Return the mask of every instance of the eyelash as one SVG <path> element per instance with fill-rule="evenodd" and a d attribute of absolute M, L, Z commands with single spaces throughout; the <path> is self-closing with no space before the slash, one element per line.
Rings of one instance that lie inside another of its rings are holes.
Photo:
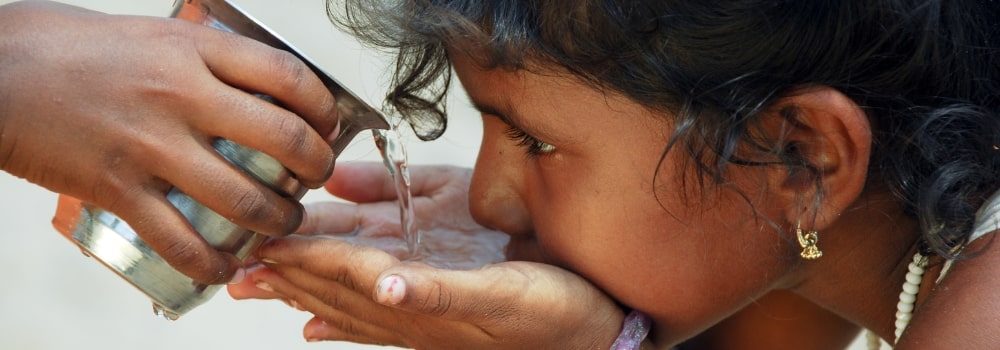
<path fill-rule="evenodd" d="M 530 156 L 541 156 L 550 153 L 555 150 L 555 147 L 549 144 L 543 142 L 528 134 L 523 130 L 513 127 L 509 127 L 505 133 L 511 140 L 516 141 L 518 146 L 526 149 L 526 153 Z"/>

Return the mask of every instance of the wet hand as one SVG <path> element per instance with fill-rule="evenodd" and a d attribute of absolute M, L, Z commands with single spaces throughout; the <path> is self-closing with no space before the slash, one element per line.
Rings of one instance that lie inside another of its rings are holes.
<path fill-rule="evenodd" d="M 360 245 L 372 246 L 389 253 L 398 259 L 423 262 L 436 267 L 452 269 L 470 269 L 505 260 L 504 249 L 510 237 L 504 233 L 483 227 L 473 220 L 468 208 L 468 190 L 471 173 L 469 169 L 445 166 L 423 166 L 410 168 L 412 200 L 420 241 L 416 251 L 411 253 L 408 248 L 409 240 L 416 237 L 404 237 L 395 185 L 381 163 L 367 162 L 342 164 L 325 187 L 331 194 L 354 203 L 324 202 L 306 204 L 308 217 L 297 232 L 313 236 L 326 235 Z"/>
<path fill-rule="evenodd" d="M 221 158 L 211 146 L 214 139 L 225 138 L 269 154 L 287 167 L 305 186 L 319 187 L 332 171 L 334 156 L 325 139 L 338 126 L 335 102 L 318 78 L 301 62 L 289 54 L 248 39 L 179 20 L 130 16 L 110 16 L 52 2 L 15 3 L 0 7 L 0 117 L 0 168 L 56 192 L 67 194 L 111 211 L 130 224 L 143 239 L 176 269 L 202 283 L 226 283 L 241 264 L 233 256 L 218 253 L 198 235 L 164 197 L 172 186 L 245 228 L 270 235 L 286 235 L 299 227 L 303 210 L 297 201 L 268 189 Z M 273 96 L 284 108 L 261 100 L 246 91 Z"/>
<path fill-rule="evenodd" d="M 309 340 L 337 340 L 418 348 L 451 349 L 608 348 L 620 329 L 623 314 L 609 298 L 578 276 L 553 266 L 526 262 L 500 262 L 473 269 L 479 263 L 463 261 L 463 270 L 437 268 L 421 262 L 401 261 L 406 255 L 405 246 L 398 237 L 398 209 L 393 189 L 384 178 L 385 171 L 379 164 L 341 164 L 327 186 L 331 193 L 361 204 L 328 203 L 312 205 L 301 231 L 312 233 L 271 240 L 257 253 L 264 265 L 253 270 L 242 283 L 228 287 L 233 298 L 280 299 L 317 316 L 305 326 L 304 335 Z M 469 170 L 446 167 L 412 167 L 411 172 L 418 220 L 425 234 L 441 227 L 449 227 L 466 235 L 490 237 L 479 241 L 484 248 L 497 234 L 476 224 L 468 213 L 467 195 Z M 457 247 L 463 256 L 491 251 Z M 432 245 L 436 238 L 426 234 L 423 245 Z M 434 249 L 438 254 L 447 253 L 445 249 Z M 446 259 L 432 259 L 431 263 L 440 263 Z M 484 256 L 501 256 L 494 252 Z"/>
<path fill-rule="evenodd" d="M 233 298 L 281 299 L 316 316 L 304 326 L 303 336 L 310 341 L 327 340 L 388 345 L 420 349 L 582 349 L 609 348 L 621 328 L 623 314 L 604 294 L 574 274 L 549 265 L 525 262 L 504 262 L 473 270 L 445 270 L 418 263 L 401 262 L 390 255 L 374 248 L 355 245 L 339 240 L 297 236 L 277 240 L 260 251 L 267 266 L 252 271 L 242 283 L 228 286 Z"/>

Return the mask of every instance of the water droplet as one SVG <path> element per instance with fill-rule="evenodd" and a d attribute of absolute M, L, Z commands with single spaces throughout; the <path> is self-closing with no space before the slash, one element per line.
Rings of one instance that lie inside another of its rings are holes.
<path fill-rule="evenodd" d="M 153 311 L 155 315 L 164 319 L 171 321 L 175 321 L 180 317 L 177 313 L 170 311 L 158 304 L 153 303 Z"/>

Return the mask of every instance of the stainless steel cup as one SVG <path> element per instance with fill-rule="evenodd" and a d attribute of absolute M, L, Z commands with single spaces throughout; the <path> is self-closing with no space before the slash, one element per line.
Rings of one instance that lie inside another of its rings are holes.
<path fill-rule="evenodd" d="M 95 258 L 114 271 L 152 299 L 155 312 L 169 319 L 176 319 L 211 298 L 222 286 L 200 284 L 175 270 L 146 245 L 126 223 L 109 211 L 63 196 L 53 222 L 56 228 L 81 247 L 84 253 Z M 341 132 L 330 139 L 335 154 L 339 154 L 360 131 L 368 129 L 389 129 L 389 124 L 383 115 L 362 101 L 269 29 L 227 0 L 183 0 L 176 2 L 172 17 L 243 35 L 294 54 L 303 60 L 322 80 L 337 100 L 341 127 Z M 166 197 L 188 220 L 204 239 L 218 250 L 235 254 L 242 261 L 265 239 L 262 235 L 246 230 L 207 208 L 175 188 Z M 300 200 L 307 190 L 281 164 L 268 155 L 242 146 L 225 139 L 219 139 L 214 144 L 215 149 L 226 159 L 272 189 Z"/>

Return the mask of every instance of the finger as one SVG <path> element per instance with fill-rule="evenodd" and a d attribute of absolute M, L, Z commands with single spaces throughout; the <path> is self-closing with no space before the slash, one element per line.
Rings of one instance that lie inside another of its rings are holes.
<path fill-rule="evenodd" d="M 211 135 L 227 139 L 245 147 L 265 153 L 279 162 L 292 172 L 301 183 L 310 188 L 320 187 L 332 173 L 335 156 L 326 139 L 305 121 L 298 116 L 262 98 L 234 88 L 224 87 L 217 90 L 212 102 L 200 107 L 200 113 L 204 116 L 193 121 L 199 129 Z"/>
<path fill-rule="evenodd" d="M 248 38 L 218 31 L 207 31 L 201 40 L 196 41 L 197 48 L 209 69 L 221 80 L 231 85 L 247 91 L 268 95 L 280 101 L 282 105 L 302 117 L 324 137 L 333 134 L 338 123 L 336 103 L 333 96 L 316 74 L 302 61 L 289 52 L 276 49 Z"/>
<path fill-rule="evenodd" d="M 506 267 L 491 266 L 477 270 L 444 270 L 416 264 L 398 265 L 384 271 L 375 290 L 375 300 L 381 304 L 408 311 L 455 321 L 472 322 L 493 322 L 502 320 L 524 310 L 532 310 L 530 305 L 522 305 L 521 296 L 532 294 L 529 289 L 545 284 L 514 267 L 518 263 L 505 263 Z M 534 297 L 559 297 L 551 293 L 535 293 Z M 564 300 L 541 300 L 541 304 L 556 304 Z"/>
<path fill-rule="evenodd" d="M 329 322 L 317 317 L 312 317 L 303 328 L 303 335 L 305 339 L 310 342 L 325 341 L 343 341 L 360 344 L 365 344 L 385 346 L 393 346 L 391 345 L 403 346 L 403 344 L 397 342 L 381 341 L 371 337 L 356 334 L 339 328 L 334 326 L 334 322 Z"/>
<path fill-rule="evenodd" d="M 270 273 L 261 274 L 256 277 L 279 294 L 286 295 L 304 310 L 311 312 L 325 321 L 327 325 L 340 331 L 345 337 L 371 343 L 403 345 L 396 334 L 365 320 L 387 316 L 388 309 L 375 303 L 354 291 L 337 283 L 308 273 L 299 269 L 284 266 L 275 269 Z M 322 290 L 326 298 L 335 297 L 334 303 L 330 304 L 325 300 L 300 287 L 301 283 L 322 287 L 317 289 Z M 342 310 L 345 306 L 350 312 Z"/>
<path fill-rule="evenodd" d="M 332 194 L 343 199 L 358 203 L 365 203 L 397 199 L 395 184 L 382 164 L 375 162 L 353 162 L 339 164 L 325 187 Z M 411 184 L 410 188 L 413 195 L 418 196 L 427 196 L 433 191 L 441 188 L 449 181 L 465 178 L 464 183 L 468 183 L 470 174 L 468 169 L 446 166 L 415 166 L 409 168 Z M 467 186 L 463 189 L 467 190 Z"/>
<path fill-rule="evenodd" d="M 397 204 L 389 202 L 383 202 L 359 205 L 336 202 L 316 202 L 305 204 L 306 214 L 302 224 L 296 232 L 297 234 L 315 236 L 320 235 L 332 238 L 345 239 L 356 245 L 375 247 L 383 251 L 392 252 L 395 257 L 403 256 L 396 251 L 401 248 L 405 249 L 406 242 L 402 240 L 402 228 L 400 224 L 399 209 Z"/>
<path fill-rule="evenodd" d="M 257 256 L 263 261 L 272 262 L 277 265 L 297 268 L 305 270 L 317 275 L 327 277 L 345 286 L 361 293 L 370 295 L 375 285 L 375 281 L 381 272 L 390 266 L 399 263 L 399 259 L 377 249 L 353 245 L 345 241 L 317 236 L 307 236 L 293 235 L 284 238 L 269 240 L 258 249 Z"/>
<path fill-rule="evenodd" d="M 299 302 L 302 307 L 328 320 L 347 318 L 355 318 L 359 321 L 365 322 L 376 320 L 389 309 L 376 303 L 366 294 L 362 294 L 332 278 L 322 276 L 297 268 L 275 264 L 273 270 L 274 275 L 257 275 L 260 280 L 275 291 L 282 293 Z"/>
<path fill-rule="evenodd" d="M 306 309 L 328 320 L 343 318 L 349 316 L 359 321 L 374 324 L 393 318 L 392 313 L 403 315 L 400 311 L 388 308 L 375 302 L 367 292 L 362 293 L 328 276 L 318 275 L 302 269 L 275 264 L 272 272 L 281 277 L 257 275 L 262 281 L 266 280 L 269 288 L 282 293 L 288 293 L 289 297 L 300 301 Z"/>
<path fill-rule="evenodd" d="M 513 263 L 504 264 L 505 268 L 490 267 L 469 271 L 457 271 L 441 270 L 418 264 L 400 265 L 398 259 L 375 249 L 355 246 L 338 240 L 296 236 L 291 236 L 270 241 L 258 251 L 261 258 L 270 260 L 284 266 L 275 268 L 283 272 L 286 266 L 304 270 L 316 275 L 327 277 L 363 295 L 373 296 L 376 301 L 385 305 L 422 314 L 458 321 L 480 320 L 485 315 L 495 315 L 499 312 L 507 312 L 518 305 L 518 299 L 525 291 L 525 287 L 532 286 L 525 273 L 520 272 Z"/>
<path fill-rule="evenodd" d="M 383 163 L 375 162 L 346 162 L 340 164 L 335 168 L 330 180 L 326 183 L 325 187 L 329 193 L 346 200 L 358 203 L 365 203 L 392 199 L 396 199 L 396 193 L 394 188 L 387 188 L 386 183 L 392 182 L 388 172 Z"/>
<path fill-rule="evenodd" d="M 291 307 L 301 311 L 306 311 L 303 307 L 286 295 L 277 292 L 267 283 L 260 277 L 262 273 L 258 272 L 250 272 L 245 280 L 237 283 L 232 283 L 227 285 L 227 291 L 234 300 L 254 299 L 265 300 L 279 300 Z M 256 270 L 262 270 L 259 266 Z M 273 277 L 277 279 L 282 277 Z M 270 274 L 275 274 L 271 271 Z"/>
<path fill-rule="evenodd" d="M 241 263 L 234 255 L 220 252 L 209 245 L 191 226 L 175 207 L 167 201 L 163 194 L 153 190 L 137 189 L 123 195 L 121 199 L 107 208 L 125 221 L 148 246 L 165 260 L 170 266 L 199 283 L 208 284 L 218 284 L 231 281 L 240 269 Z"/>
<path fill-rule="evenodd" d="M 227 285 L 227 291 L 234 300 L 250 299 L 274 300 L 273 299 L 285 300 L 289 297 L 276 292 L 268 283 L 262 281 L 261 275 L 267 273 L 275 273 L 270 271 L 262 265 L 257 265 L 246 268 L 246 277 L 241 281 L 237 283 Z"/>
<path fill-rule="evenodd" d="M 353 204 L 334 202 L 314 202 L 304 204 L 306 214 L 302 223 L 296 231 L 299 234 L 351 234 L 356 232 L 361 224 L 358 206 Z"/>
<path fill-rule="evenodd" d="M 240 226 L 255 232 L 273 236 L 287 235 L 292 232 L 302 223 L 303 208 L 298 202 L 278 194 L 226 161 L 218 154 L 203 144 L 191 147 L 181 147 L 182 151 L 162 154 L 156 158 L 160 166 L 159 175 L 199 203 Z"/>

